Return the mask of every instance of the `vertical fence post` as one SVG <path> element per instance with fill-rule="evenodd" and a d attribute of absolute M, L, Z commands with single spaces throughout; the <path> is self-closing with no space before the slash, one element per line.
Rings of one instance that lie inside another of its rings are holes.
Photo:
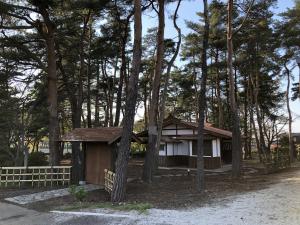
<path fill-rule="evenodd" d="M 46 187 L 47 183 L 47 168 L 45 168 L 44 171 L 44 187 Z"/>
<path fill-rule="evenodd" d="M 22 169 L 19 168 L 18 178 L 19 180 L 19 185 L 18 183 L 20 189 L 21 185 L 21 179 Z"/>
<path fill-rule="evenodd" d="M 5 187 L 7 187 L 8 183 L 8 173 L 7 175 L 8 171 L 7 173 L 8 170 L 6 168 L 5 173 L 6 171 L 5 176 L 6 176 L 5 181 L 6 179 Z"/>
<path fill-rule="evenodd" d="M 62 177 L 63 180 L 62 181 L 63 187 L 65 184 L 65 172 L 66 172 L 65 168 L 63 168 L 63 172 Z"/>
<path fill-rule="evenodd" d="M 0 167 L 0 188 L 2 185 L 2 167 Z"/>
<path fill-rule="evenodd" d="M 43 182 L 45 187 L 48 185 L 63 185 L 70 184 L 71 178 L 71 166 L 47 166 L 45 167 L 0 167 L 0 187 L 3 186 L 7 187 L 10 185 L 17 186 L 21 187 L 23 183 L 30 183 L 33 188 L 36 184 L 39 187 L 43 185 Z"/>
<path fill-rule="evenodd" d="M 32 177 L 32 187 L 34 187 L 34 169 L 31 169 Z"/>
<path fill-rule="evenodd" d="M 53 166 L 51 166 L 51 171 L 50 169 L 51 173 L 51 182 L 50 180 L 51 184 L 51 188 L 53 184 Z"/>

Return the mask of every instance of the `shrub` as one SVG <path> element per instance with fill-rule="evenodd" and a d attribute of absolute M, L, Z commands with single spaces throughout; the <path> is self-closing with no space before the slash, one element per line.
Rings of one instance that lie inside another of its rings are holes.
<path fill-rule="evenodd" d="M 72 153 L 68 153 L 70 152 L 67 153 L 63 155 L 63 159 L 71 159 L 72 157 Z"/>
<path fill-rule="evenodd" d="M 131 145 L 131 149 L 130 153 L 133 158 L 141 158 L 145 157 L 146 152 L 146 148 L 145 145 L 144 145 L 137 143 L 132 143 Z"/>
<path fill-rule="evenodd" d="M 87 195 L 87 191 L 82 187 L 79 187 L 75 185 L 71 185 L 69 189 L 69 193 L 78 201 L 81 202 L 85 199 Z"/>
<path fill-rule="evenodd" d="M 47 155 L 45 153 L 41 152 L 32 152 L 29 154 L 28 161 L 28 166 L 45 166 L 49 165 L 47 158 Z"/>

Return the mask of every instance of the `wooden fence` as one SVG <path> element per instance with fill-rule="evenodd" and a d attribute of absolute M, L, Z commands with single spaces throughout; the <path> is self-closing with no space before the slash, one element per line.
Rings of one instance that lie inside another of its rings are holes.
<path fill-rule="evenodd" d="M 113 172 L 106 169 L 104 171 L 105 176 L 104 178 L 105 190 L 110 193 L 112 192 L 115 176 L 115 172 L 114 174 Z"/>
<path fill-rule="evenodd" d="M 32 167 L 0 167 L 0 187 L 16 186 L 31 185 L 32 187 L 36 186 L 40 187 L 41 186 L 47 187 L 45 186 L 62 185 L 69 185 L 71 178 L 71 166 L 34 166 Z"/>

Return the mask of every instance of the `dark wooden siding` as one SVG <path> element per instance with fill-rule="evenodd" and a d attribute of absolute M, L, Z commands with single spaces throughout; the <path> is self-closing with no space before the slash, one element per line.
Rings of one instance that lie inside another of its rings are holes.
<path fill-rule="evenodd" d="M 181 166 L 183 167 L 196 168 L 197 166 L 197 157 L 193 156 L 187 156 L 181 155 L 183 156 L 160 156 L 159 159 L 159 164 L 160 166 L 171 167 Z M 213 169 L 220 168 L 221 166 L 221 158 L 219 157 L 204 157 L 204 168 L 207 169 Z"/>
<path fill-rule="evenodd" d="M 204 140 L 204 156 L 212 156 L 212 141 L 210 140 Z M 197 141 L 193 141 L 192 144 L 192 153 L 193 155 L 197 155 Z"/>
<path fill-rule="evenodd" d="M 86 144 L 85 163 L 85 174 L 86 180 L 88 183 L 104 185 L 104 169 L 111 169 L 111 156 L 112 146 L 105 143 L 88 143 Z"/>

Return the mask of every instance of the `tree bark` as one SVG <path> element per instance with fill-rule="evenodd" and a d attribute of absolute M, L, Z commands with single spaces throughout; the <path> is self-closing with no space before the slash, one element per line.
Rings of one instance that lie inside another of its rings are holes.
<path fill-rule="evenodd" d="M 88 55 L 87 72 L 87 124 L 88 128 L 90 128 L 92 127 L 91 102 L 91 77 L 92 73 L 91 68 L 91 50 L 92 32 L 92 21 L 90 21 L 89 26 L 89 42 L 88 49 L 89 54 Z"/>
<path fill-rule="evenodd" d="M 50 161 L 50 165 L 59 165 L 59 142 L 58 144 L 59 136 L 59 125 L 58 121 L 57 102 L 57 80 L 56 65 L 55 50 L 54 33 L 54 29 L 50 24 L 48 27 L 48 32 L 46 40 L 47 51 L 48 73 L 48 99 L 49 121 L 49 143 Z"/>
<path fill-rule="evenodd" d="M 158 129 L 158 133 L 156 147 L 158 150 L 160 145 L 161 139 L 161 135 L 164 117 L 165 117 L 165 108 L 167 92 L 169 84 L 169 81 L 171 70 L 176 59 L 178 55 L 180 49 L 181 41 L 181 30 L 178 26 L 176 22 L 177 18 L 178 11 L 181 3 L 181 0 L 178 0 L 177 6 L 173 17 L 173 24 L 176 30 L 177 30 L 178 38 L 178 42 L 177 42 L 175 51 L 170 61 L 168 62 L 167 67 L 167 71 L 165 77 L 163 91 L 162 91 L 160 104 L 159 111 Z"/>
<path fill-rule="evenodd" d="M 259 76 L 258 72 L 256 72 L 255 83 L 255 85 L 253 85 L 254 91 L 254 104 L 256 112 L 256 117 L 258 126 L 259 140 L 259 147 L 260 151 L 265 159 L 268 159 L 268 155 L 269 155 L 267 151 L 264 135 L 263 131 L 263 127 L 262 123 L 263 123 L 262 117 L 258 100 L 259 92 L 259 87 L 260 83 L 259 80 Z"/>
<path fill-rule="evenodd" d="M 100 120 L 99 109 L 100 105 L 99 107 L 100 95 L 99 97 L 100 93 L 99 94 L 100 86 L 100 69 L 99 62 L 97 62 L 96 71 L 97 69 L 96 74 L 96 86 L 95 107 L 95 117 L 94 126 L 97 127 L 100 125 Z"/>
<path fill-rule="evenodd" d="M 202 56 L 201 57 L 202 71 L 201 84 L 199 96 L 199 116 L 198 127 L 197 150 L 197 167 L 196 184 L 196 188 L 198 192 L 202 192 L 205 188 L 204 171 L 204 161 L 203 157 L 204 151 L 204 131 L 205 115 L 206 103 L 207 105 L 206 98 L 206 87 L 208 71 L 207 64 L 207 54 L 209 34 L 209 24 L 208 9 L 207 0 L 203 0 L 204 10 L 204 19 L 205 23 L 204 27 L 203 44 Z"/>
<path fill-rule="evenodd" d="M 129 14 L 125 21 L 124 26 L 120 25 L 120 29 L 124 29 L 124 33 L 122 37 L 121 38 L 120 44 L 121 46 L 121 64 L 120 73 L 119 84 L 117 93 L 116 104 L 116 110 L 114 126 L 119 126 L 120 120 L 121 108 L 122 102 L 122 98 L 123 88 L 126 77 L 127 72 L 126 71 L 126 46 L 128 38 L 128 27 L 132 14 Z M 122 23 L 122 21 L 118 17 L 119 23 Z"/>
<path fill-rule="evenodd" d="M 216 54 L 215 58 L 216 70 L 217 77 L 216 82 L 216 91 L 217 95 L 218 113 L 218 126 L 219 128 L 223 128 L 224 126 L 224 121 L 223 108 L 221 94 L 221 82 L 220 77 L 219 64 L 218 66 L 219 60 L 219 49 L 216 49 Z"/>
<path fill-rule="evenodd" d="M 72 119 L 73 129 L 82 127 L 81 126 L 82 109 L 83 99 L 83 79 L 85 72 L 84 52 L 86 32 L 88 27 L 87 26 L 90 19 L 91 11 L 89 11 L 84 17 L 83 22 L 83 26 L 81 35 L 80 52 L 80 69 L 78 77 L 78 94 L 77 96 L 73 98 L 72 109 Z M 83 153 L 81 149 L 80 148 L 80 143 L 76 142 L 72 142 L 72 162 L 73 166 L 72 171 L 72 182 L 76 185 L 79 181 L 83 180 L 84 175 L 83 172 Z"/>
<path fill-rule="evenodd" d="M 286 99 L 286 100 L 288 115 L 288 122 L 289 140 L 289 148 L 290 162 L 294 162 L 295 158 L 294 155 L 295 157 L 294 145 L 292 135 L 292 116 L 290 106 L 290 100 L 289 96 L 290 86 L 290 71 L 287 66 L 287 62 L 285 62 L 284 65 L 286 71 L 287 79 Z"/>
<path fill-rule="evenodd" d="M 121 107 L 122 101 L 123 85 L 125 80 L 126 74 L 126 51 L 125 53 L 126 47 L 126 41 L 122 41 L 121 60 L 120 76 L 119 80 L 119 84 L 117 93 L 116 104 L 116 110 L 114 126 L 119 126 L 120 121 Z M 127 38 L 126 39 L 127 41 Z"/>
<path fill-rule="evenodd" d="M 245 94 L 244 103 L 244 159 L 250 159 L 249 155 L 249 151 L 248 146 L 249 148 L 248 142 L 250 138 L 252 137 L 248 136 L 248 95 L 249 91 L 248 90 L 247 76 L 245 73 L 244 78 L 244 90 Z"/>
<path fill-rule="evenodd" d="M 128 94 L 126 97 L 125 113 L 123 130 L 116 165 L 116 175 L 113 187 L 111 198 L 112 202 L 120 202 L 124 200 L 126 191 L 127 171 L 130 149 L 131 138 L 132 134 L 135 114 L 135 108 L 137 99 L 138 91 L 138 81 L 140 69 L 141 59 L 142 24 L 141 11 L 141 4 L 140 0 L 134 0 L 135 9 L 134 16 L 134 39 L 132 67 L 132 71 L 129 82 L 128 89 Z"/>
<path fill-rule="evenodd" d="M 164 4 L 165 4 L 164 0 L 158 0 L 159 10 L 158 14 L 159 20 L 158 30 L 157 37 L 157 47 L 156 62 L 154 78 L 153 77 L 152 93 L 150 105 L 149 117 L 148 132 L 148 141 L 144 167 L 143 174 L 143 180 L 149 183 L 153 181 L 152 180 L 153 174 L 157 166 L 158 162 L 158 151 L 156 147 L 158 131 L 157 128 L 158 111 L 159 99 L 159 94 L 161 78 L 164 56 L 164 31 L 165 25 Z"/>
<path fill-rule="evenodd" d="M 227 59 L 227 70 L 229 81 L 229 89 L 230 109 L 232 117 L 232 172 L 232 176 L 237 179 L 241 173 L 242 159 L 241 138 L 240 125 L 240 121 L 238 109 L 235 96 L 235 87 L 233 71 L 233 61 L 232 63 L 233 55 L 233 46 L 232 39 L 233 37 L 232 26 L 233 0 L 228 0 L 227 17 L 227 52 L 228 50 Z"/>

